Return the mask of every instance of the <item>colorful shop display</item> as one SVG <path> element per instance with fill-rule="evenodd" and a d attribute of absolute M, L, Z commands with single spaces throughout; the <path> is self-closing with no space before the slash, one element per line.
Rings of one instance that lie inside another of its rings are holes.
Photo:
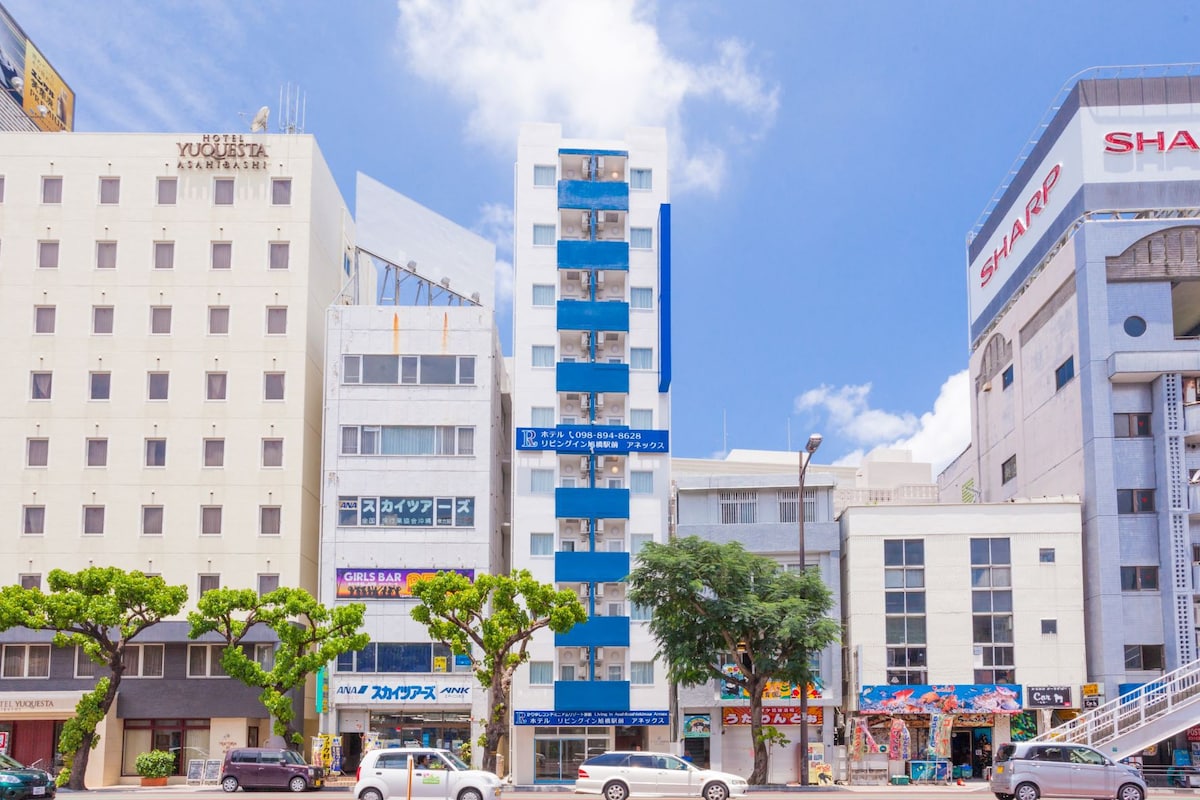
<path fill-rule="evenodd" d="M 1017 685 L 974 684 L 943 685 L 867 685 L 860 691 L 859 712 L 869 714 L 911 714 L 958 713 L 1013 714 L 1021 711 L 1022 686 Z"/>

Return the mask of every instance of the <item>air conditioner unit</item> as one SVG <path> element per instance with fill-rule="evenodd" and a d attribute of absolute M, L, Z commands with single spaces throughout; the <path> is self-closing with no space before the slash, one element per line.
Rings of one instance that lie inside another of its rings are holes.
<path fill-rule="evenodd" d="M 596 583 L 596 590 L 595 594 L 597 598 L 603 598 L 605 591 L 605 583 Z"/>
<path fill-rule="evenodd" d="M 604 401 L 604 397 L 603 393 L 596 393 L 595 398 L 595 407 L 599 410 L 603 405 Z"/>
<path fill-rule="evenodd" d="M 579 651 L 579 660 L 584 663 L 588 661 L 590 657 L 590 648 L 586 647 L 582 647 Z"/>
<path fill-rule="evenodd" d="M 604 657 L 604 652 L 605 654 L 604 648 L 600 647 L 596 647 L 596 656 L 597 660 L 602 660 Z"/>
<path fill-rule="evenodd" d="M 586 472 L 589 468 L 589 458 L 585 456 L 580 459 L 580 470 Z"/>
<path fill-rule="evenodd" d="M 585 230 L 589 227 L 590 223 L 590 212 L 583 212 L 581 215 L 581 225 Z"/>
<path fill-rule="evenodd" d="M 589 346 L 589 338 L 586 332 L 581 334 L 580 339 L 580 343 L 581 347 L 586 348 Z"/>
<path fill-rule="evenodd" d="M 572 648 L 567 648 L 562 651 L 561 661 L 576 660 L 578 656 L 576 650 Z"/>
<path fill-rule="evenodd" d="M 586 287 L 589 283 L 590 273 L 585 271 L 580 273 L 580 281 L 582 286 Z"/>
<path fill-rule="evenodd" d="M 585 584 L 580 587 L 578 594 L 581 600 L 586 601 L 589 595 L 587 585 Z"/>
<path fill-rule="evenodd" d="M 604 156 L 596 156 L 596 168 L 597 172 L 603 171 L 605 167 L 605 160 Z"/>
<path fill-rule="evenodd" d="M 597 271 L 596 276 L 596 284 L 602 286 L 605 282 L 605 271 Z"/>
<path fill-rule="evenodd" d="M 569 535 L 574 535 L 576 532 L 576 527 L 572 524 L 567 524 L 564 529 L 564 532 Z"/>
<path fill-rule="evenodd" d="M 606 334 L 602 331 L 596 333 L 596 339 L 597 345 L 604 345 L 606 338 Z M 604 273 L 600 273 L 601 276 Z"/>
<path fill-rule="evenodd" d="M 596 525 L 596 529 L 597 533 L 603 533 L 605 529 L 605 524 L 604 520 L 597 520 Z"/>

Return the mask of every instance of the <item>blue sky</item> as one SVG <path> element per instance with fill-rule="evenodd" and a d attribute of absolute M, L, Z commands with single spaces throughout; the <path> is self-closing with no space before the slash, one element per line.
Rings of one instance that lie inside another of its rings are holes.
<path fill-rule="evenodd" d="M 289 83 L 306 93 L 305 131 L 315 135 L 349 204 L 359 169 L 498 244 L 498 298 L 510 290 L 512 167 L 521 121 L 561 121 L 568 136 L 617 136 L 634 124 L 667 126 L 673 151 L 674 311 L 673 454 L 706 458 L 730 448 L 777 449 L 800 447 L 814 430 L 826 437 L 819 461 L 852 463 L 873 447 L 898 444 L 941 467 L 969 443 L 965 237 L 1043 114 L 1069 77 L 1090 66 L 1187 62 L 1200 59 L 1200 6 L 1190 3 L 899 1 L 895 2 L 544 0 L 255 0 L 141 0 L 4 0 L 4 5 L 77 93 L 77 130 L 231 132 L 263 104 L 271 107 L 275 129 L 280 88 Z M 502 339 L 512 342 L 507 301 L 500 303 Z"/>

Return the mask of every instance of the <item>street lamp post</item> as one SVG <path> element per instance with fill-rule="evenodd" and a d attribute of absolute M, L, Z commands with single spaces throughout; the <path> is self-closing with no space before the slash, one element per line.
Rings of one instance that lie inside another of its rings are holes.
<path fill-rule="evenodd" d="M 799 453 L 798 495 L 797 499 L 799 568 L 802 575 L 806 567 L 805 555 L 806 551 L 805 530 L 804 493 L 806 472 L 813 455 L 822 443 L 822 435 L 814 433 L 809 438 L 804 450 Z M 808 690 L 808 680 L 801 686 L 800 705 L 801 728 L 799 744 L 801 756 L 800 786 L 809 786 Z M 802 649 L 801 655 L 806 665 L 808 659 L 807 652 Z"/>

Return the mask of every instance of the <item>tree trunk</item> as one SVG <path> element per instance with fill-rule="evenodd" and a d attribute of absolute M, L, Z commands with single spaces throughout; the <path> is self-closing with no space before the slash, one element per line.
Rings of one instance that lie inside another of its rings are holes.
<path fill-rule="evenodd" d="M 485 721 L 484 733 L 485 739 L 483 770 L 497 773 L 497 749 L 503 741 L 507 741 L 509 693 L 512 679 L 512 670 L 498 670 L 494 673 L 489 692 L 489 714 Z M 505 773 L 511 772 L 511 764 L 505 763 Z"/>
<path fill-rule="evenodd" d="M 95 726 L 83 734 L 80 747 L 75 751 L 72 761 L 72 766 L 67 788 L 77 791 L 85 790 L 85 775 L 91 751 L 98 737 Z M 100 719 L 97 724 L 105 718 L 115 700 L 118 688 L 121 681 L 121 674 L 115 671 L 109 677 L 109 683 L 108 688 L 100 703 L 98 708 Z"/>
<path fill-rule="evenodd" d="M 756 675 L 747 675 L 748 681 L 747 689 L 750 695 L 751 738 L 754 750 L 754 766 L 748 781 L 749 785 L 763 785 L 767 783 L 769 769 L 768 750 L 768 743 L 762 739 L 762 695 L 766 680 Z"/>

